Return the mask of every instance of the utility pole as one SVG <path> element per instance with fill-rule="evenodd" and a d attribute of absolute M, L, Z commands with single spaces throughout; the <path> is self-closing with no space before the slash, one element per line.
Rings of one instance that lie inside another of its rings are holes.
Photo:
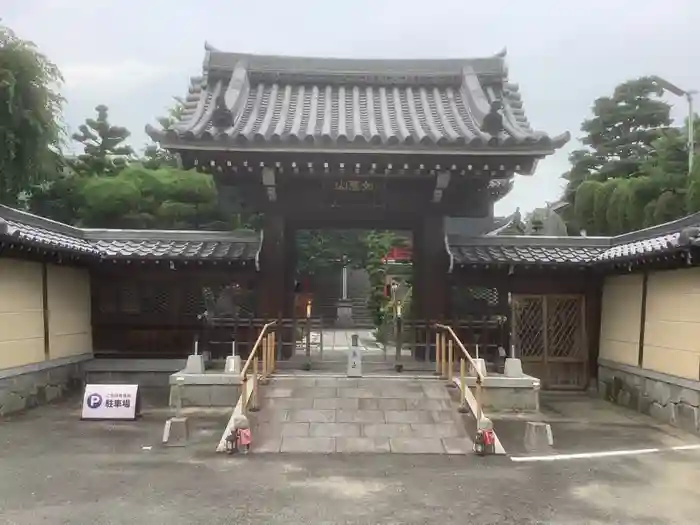
<path fill-rule="evenodd" d="M 695 150 L 694 123 L 695 117 L 693 107 L 693 96 L 699 92 L 696 90 L 685 90 L 680 88 L 674 84 L 658 76 L 654 76 L 653 79 L 659 86 L 675 95 L 686 99 L 688 106 L 687 142 L 688 152 L 688 176 L 692 175 Z"/>

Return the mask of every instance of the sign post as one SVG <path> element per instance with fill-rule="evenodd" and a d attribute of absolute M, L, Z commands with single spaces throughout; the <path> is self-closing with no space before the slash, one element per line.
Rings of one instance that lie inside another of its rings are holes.
<path fill-rule="evenodd" d="M 85 388 L 83 400 L 81 419 L 86 420 L 135 420 L 140 411 L 138 393 L 138 385 L 111 384 L 101 384 L 97 385 L 89 384 Z"/>

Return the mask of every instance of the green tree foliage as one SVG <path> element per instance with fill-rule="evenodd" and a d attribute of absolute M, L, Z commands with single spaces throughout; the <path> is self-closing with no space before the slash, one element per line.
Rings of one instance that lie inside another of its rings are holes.
<path fill-rule="evenodd" d="M 169 168 L 162 168 L 158 170 L 149 170 L 137 165 L 126 168 L 117 175 L 109 177 L 105 176 L 88 178 L 80 189 L 79 225 L 90 227 L 177 229 L 227 229 L 218 211 L 216 187 L 211 176 L 193 171 L 186 171 Z"/>
<path fill-rule="evenodd" d="M 565 212 L 565 217 L 571 229 L 597 235 L 613 235 L 669 221 L 700 209 L 696 176 L 688 178 L 687 128 L 671 128 L 670 105 L 657 98 L 664 93 L 651 76 L 624 82 L 616 88 L 612 96 L 598 98 L 593 104 L 593 117 L 583 122 L 581 129 L 584 133 L 582 140 L 585 148 L 574 152 L 570 155 L 571 169 L 563 176 L 567 181 L 565 199 L 571 204 Z"/>
<path fill-rule="evenodd" d="M 100 105 L 95 108 L 97 114 L 96 118 L 87 118 L 84 124 L 79 126 L 79 132 L 72 135 L 73 139 L 83 145 L 84 152 L 77 157 L 73 164 L 75 171 L 82 174 L 97 175 L 113 175 L 119 172 L 127 163 L 134 153 L 132 148 L 124 143 L 131 134 L 125 127 L 110 125 L 107 105 Z"/>
<path fill-rule="evenodd" d="M 15 206 L 20 205 L 20 195 L 32 185 L 40 183 L 55 174 L 59 160 L 59 149 L 62 132 L 59 121 L 63 99 L 56 90 L 63 79 L 57 67 L 38 51 L 33 43 L 20 39 L 8 27 L 0 26 L 0 174 L 0 203 Z"/>

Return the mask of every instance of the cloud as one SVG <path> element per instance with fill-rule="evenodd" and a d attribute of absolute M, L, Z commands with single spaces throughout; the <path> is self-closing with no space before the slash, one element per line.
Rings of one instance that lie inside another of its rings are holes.
<path fill-rule="evenodd" d="M 171 71 L 166 67 L 131 59 L 113 63 L 81 63 L 69 64 L 62 67 L 66 88 L 74 93 L 84 91 L 94 92 L 99 91 L 107 96 L 122 95 L 127 95 L 144 86 L 152 83 L 167 75 Z"/>

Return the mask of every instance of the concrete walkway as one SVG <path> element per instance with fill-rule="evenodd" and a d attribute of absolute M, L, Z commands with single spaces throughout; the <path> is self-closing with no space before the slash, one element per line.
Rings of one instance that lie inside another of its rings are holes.
<path fill-rule="evenodd" d="M 261 410 L 253 415 L 254 451 L 262 452 L 330 453 L 339 452 L 385 452 L 419 454 L 466 454 L 472 450 L 472 443 L 447 389 L 441 381 L 426 379 L 398 379 L 323 377 L 278 377 L 261 390 L 262 395 Z"/>

